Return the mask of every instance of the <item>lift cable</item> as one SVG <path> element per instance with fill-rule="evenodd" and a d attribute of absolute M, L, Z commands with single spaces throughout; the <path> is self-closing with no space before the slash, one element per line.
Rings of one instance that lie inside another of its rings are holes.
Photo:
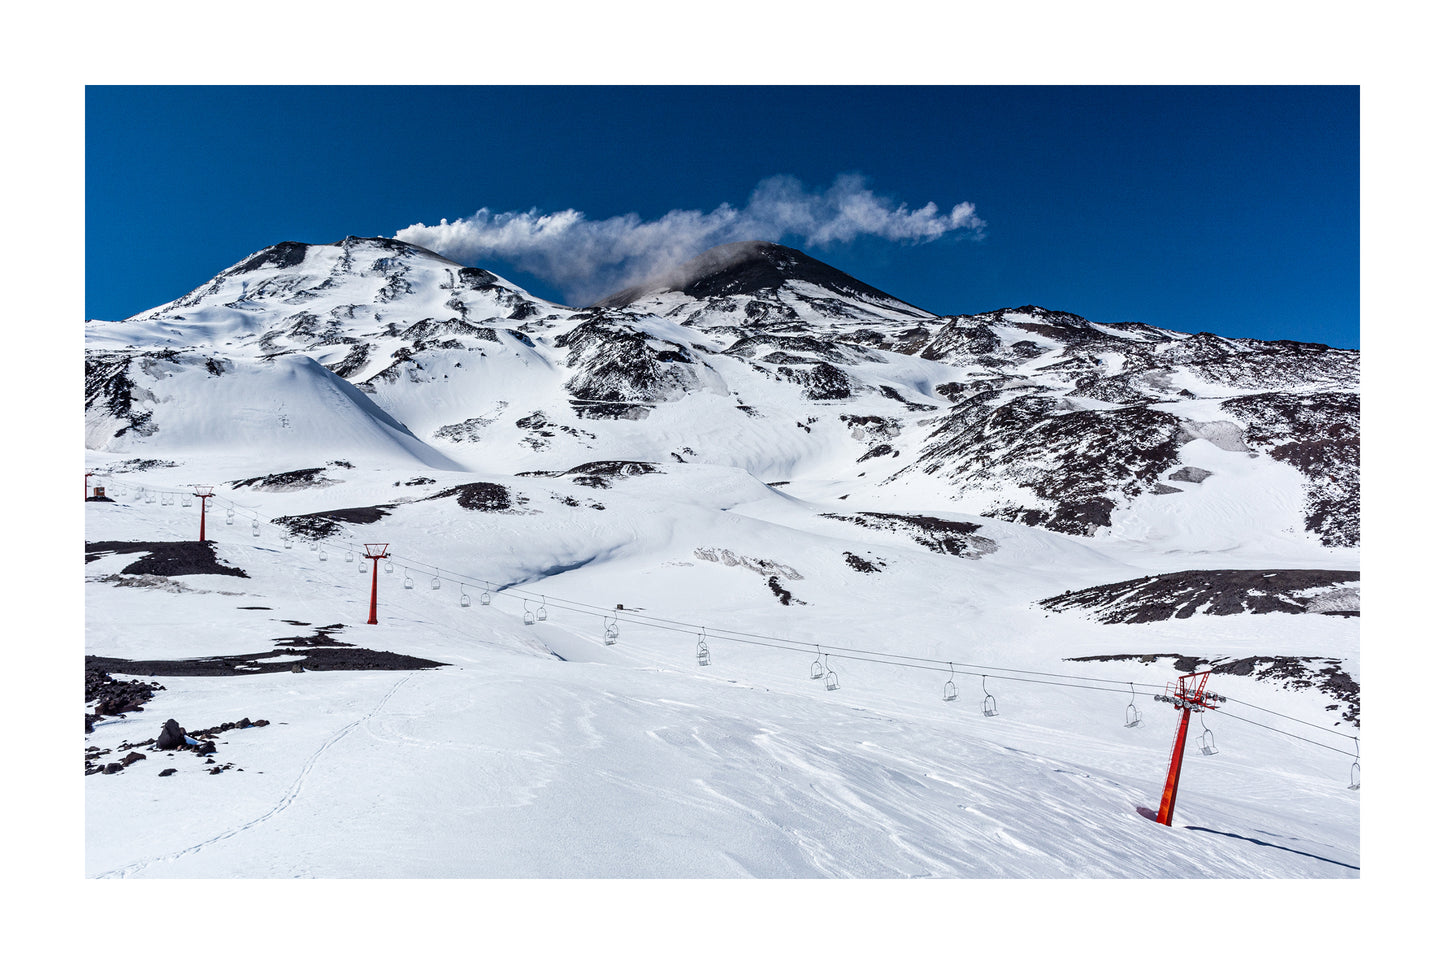
<path fill-rule="evenodd" d="M 1001 680 L 1132 695 L 1132 691 L 1110 687 L 1136 685 L 1134 681 L 1110 679 L 958 662 L 880 652 L 831 644 L 828 652 L 836 658 L 874 664 L 942 672 L 954 672 L 956 667 L 964 666 L 989 673 L 963 671 L 963 675 L 988 676 Z M 499 585 L 494 595 L 512 597 L 526 602 L 536 598 L 550 598 L 550 608 L 591 616 L 599 615 L 614 621 L 663 631 L 692 633 L 702 628 L 700 624 L 690 623 L 665 617 L 613 609 L 580 601 L 537 596 L 511 588 L 503 589 Z M 819 645 L 774 635 L 713 629 L 707 638 L 812 655 Z M 1356 750 L 1342 750 L 1215 707 L 1214 712 L 1325 749 L 1356 756 Z M 390 553 L 397 561 L 456 577 L 458 584 L 492 583 L 460 572 Z M 1240 700 L 1230 699 L 1234 703 L 1359 742 L 1357 737 Z M 143 491 L 166 492 L 181 495 L 194 495 L 194 491 L 121 483 Z M 323 538 L 314 542 L 342 550 L 353 548 L 350 544 L 333 542 Z M 255 508 L 222 498 L 225 503 L 255 513 Z M 1107 686 L 1085 685 L 1091 683 L 1111 684 Z"/>

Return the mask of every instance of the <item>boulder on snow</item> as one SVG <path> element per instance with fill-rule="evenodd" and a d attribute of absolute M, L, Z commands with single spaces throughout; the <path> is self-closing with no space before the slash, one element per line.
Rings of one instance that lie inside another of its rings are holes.
<path fill-rule="evenodd" d="M 177 749 L 185 744 L 185 730 L 173 719 L 168 719 L 163 726 L 161 733 L 156 742 L 156 748 L 163 751 Z"/>

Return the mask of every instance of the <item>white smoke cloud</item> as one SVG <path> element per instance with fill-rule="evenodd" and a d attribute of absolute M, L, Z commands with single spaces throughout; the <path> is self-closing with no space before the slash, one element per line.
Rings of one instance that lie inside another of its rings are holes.
<path fill-rule="evenodd" d="M 906 244 L 928 243 L 952 234 L 982 237 L 984 225 L 971 203 L 960 203 L 944 214 L 932 201 L 914 210 L 872 192 L 859 175 L 840 175 L 826 191 L 809 191 L 794 177 L 779 175 L 760 181 L 742 209 L 723 203 L 712 211 L 674 210 L 653 221 L 631 214 L 593 221 L 574 209 L 557 212 L 494 212 L 484 207 L 470 217 L 433 225 L 413 224 L 395 233 L 397 239 L 426 247 L 455 261 L 494 266 L 498 260 L 556 285 L 572 304 L 581 304 L 639 282 L 719 244 L 747 240 L 781 241 L 799 238 L 807 246 L 827 246 L 869 236 Z"/>

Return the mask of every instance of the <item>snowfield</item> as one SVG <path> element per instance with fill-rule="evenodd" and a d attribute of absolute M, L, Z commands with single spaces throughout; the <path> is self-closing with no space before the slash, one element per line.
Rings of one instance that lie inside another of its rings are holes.
<path fill-rule="evenodd" d="M 1106 622 L 1089 607 L 1055 611 L 1041 600 L 1182 571 L 1359 573 L 1357 419 L 1347 403 L 1359 361 L 1348 353 L 1097 326 L 1036 307 L 942 320 L 884 296 L 815 262 L 803 279 L 753 291 L 758 272 L 686 278 L 721 295 L 649 287 L 632 304 L 577 310 L 540 302 L 496 276 L 387 239 L 347 239 L 332 246 L 275 245 L 185 297 L 132 320 L 87 323 L 86 470 L 106 496 L 84 502 L 84 655 L 143 664 L 111 675 L 159 685 L 142 709 L 102 715 L 85 738 L 83 874 L 86 879 L 685 880 L 999 880 L 1358 879 L 1362 872 L 1357 709 L 1361 671 L 1358 579 L 1325 579 L 1298 599 L 1244 611 L 1229 598 L 1148 621 Z M 1185 672 L 1221 665 L 1208 687 L 1228 702 L 1191 720 L 1173 827 L 1155 822 L 1179 715 L 1159 697 Z M 197 484 L 215 487 L 205 517 L 214 571 L 158 562 L 168 545 L 199 543 Z M 214 741 L 214 754 L 153 746 L 167 718 Z M 377 624 L 367 624 L 372 574 L 362 546 L 386 543 L 390 554 L 377 573 Z M 591 924 L 591 912 L 543 900 L 541 912 Z M 848 905 L 819 943 L 847 945 Z M 972 931 L 984 924 L 947 900 L 936 907 Z M 690 939 L 743 926 L 718 916 Z M 783 901 L 748 920 L 781 924 Z M 1328 397 L 1288 390 L 1295 374 Z M 877 955 L 919 946 L 897 935 Z M 1182 359 L 1152 370 L 1151 352 Z M 201 660 L 229 675 L 196 675 Z"/>
<path fill-rule="evenodd" d="M 1151 697 L 1179 675 L 1168 664 L 1064 663 L 1069 656 L 1178 652 L 1206 657 L 1341 654 L 1357 670 L 1357 620 L 1321 615 L 1200 616 L 1176 623 L 1108 626 L 1031 605 L 1052 593 L 1171 567 L 1168 551 L 1077 539 L 979 519 L 999 550 L 977 559 L 939 556 L 900 536 L 821 517 L 825 508 L 741 479 L 739 472 L 688 465 L 586 488 L 564 479 L 492 477 L 527 502 L 507 513 L 466 510 L 451 498 L 396 503 L 383 520 L 323 540 L 327 559 L 299 539 L 286 549 L 271 522 L 254 538 L 245 509 L 227 525 L 223 503 L 210 502 L 207 531 L 221 561 L 248 574 L 175 576 L 175 592 L 103 582 L 136 555 L 108 555 L 87 566 L 86 652 L 128 659 L 192 659 L 268 651 L 276 639 L 333 626 L 339 642 L 446 663 L 437 669 L 168 678 L 144 711 L 101 722 L 86 743 L 108 749 L 153 738 L 168 716 L 191 730 L 249 717 L 271 725 L 228 731 L 213 760 L 149 751 L 144 762 L 86 779 L 86 875 L 94 877 L 641 878 L 1358 877 L 1360 795 L 1348 789 L 1351 741 L 1249 708 L 1237 714 L 1321 743 L 1322 747 L 1223 716 L 1205 716 L 1222 752 L 1206 758 L 1190 743 L 1174 827 L 1154 823 L 1177 714 Z M 199 507 L 136 501 L 134 474 L 116 473 L 108 490 L 119 501 L 87 503 L 87 540 L 194 540 Z M 413 488 L 386 483 L 388 472 L 332 469 L 345 483 L 297 492 L 237 492 L 262 520 L 442 492 L 461 476 Z M 1233 699 L 1344 733 L 1322 697 L 1244 678 L 1214 678 L 1212 688 Z M 371 577 L 343 555 L 362 542 L 390 542 L 394 572 L 379 574 L 379 623 L 365 625 Z M 755 568 L 705 559 L 707 546 L 795 572 L 783 607 Z M 908 660 L 956 662 L 957 701 L 942 700 L 948 672 Z M 819 653 L 841 681 L 832 692 L 808 675 Z M 1146 725 L 1123 728 L 1129 681 Z M 607 609 L 618 604 L 618 641 L 604 644 Z M 877 573 L 852 570 L 844 552 L 882 564 Z M 999 716 L 982 716 L 985 690 L 999 701 Z M 699 633 L 711 652 L 707 667 L 696 660 Z"/>

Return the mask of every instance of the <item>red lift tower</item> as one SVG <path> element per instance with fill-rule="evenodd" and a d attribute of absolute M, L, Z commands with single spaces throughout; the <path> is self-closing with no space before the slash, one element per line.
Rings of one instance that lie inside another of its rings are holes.
<path fill-rule="evenodd" d="M 201 516 L 199 541 L 206 542 L 205 527 L 206 500 L 213 495 L 213 486 L 193 485 L 194 493 L 201 501 Z"/>
<path fill-rule="evenodd" d="M 368 624 L 377 624 L 377 564 L 379 560 L 387 557 L 389 544 L 364 544 L 365 550 L 364 557 L 373 561 L 370 606 Z"/>
<path fill-rule="evenodd" d="M 1180 773 L 1191 713 L 1195 713 L 1214 708 L 1225 701 L 1224 697 L 1205 691 L 1204 687 L 1211 671 L 1180 676 L 1173 694 L 1155 695 L 1155 700 L 1171 703 L 1180 710 L 1180 717 L 1169 770 L 1158 811 L 1157 822 L 1171 827 L 1177 796 Z"/>

